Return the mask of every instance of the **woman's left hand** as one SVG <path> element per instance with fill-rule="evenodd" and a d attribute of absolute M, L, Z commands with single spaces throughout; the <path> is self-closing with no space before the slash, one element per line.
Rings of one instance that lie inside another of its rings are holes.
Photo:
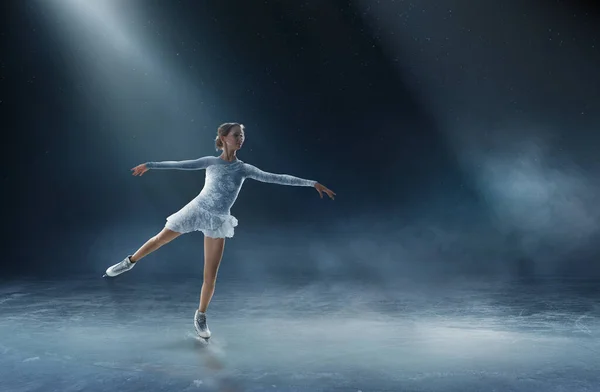
<path fill-rule="evenodd" d="M 334 199 L 334 195 L 336 195 L 335 193 L 323 185 L 317 182 L 314 186 L 319 193 L 321 198 L 323 198 L 323 192 L 325 192 L 333 201 Z"/>

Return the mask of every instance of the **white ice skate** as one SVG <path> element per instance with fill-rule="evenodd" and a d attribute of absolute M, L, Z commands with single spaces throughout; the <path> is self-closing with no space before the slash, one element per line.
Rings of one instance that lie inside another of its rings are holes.
<path fill-rule="evenodd" d="M 198 310 L 196 310 L 194 318 L 194 325 L 197 333 L 199 337 L 207 341 L 211 337 L 211 333 L 207 325 L 206 318 L 206 314 L 202 313 Z"/>
<path fill-rule="evenodd" d="M 114 277 L 132 269 L 135 265 L 137 263 L 132 263 L 130 260 L 131 255 L 130 255 L 125 258 L 125 259 L 118 263 L 113 265 L 107 269 L 103 277 Z"/>

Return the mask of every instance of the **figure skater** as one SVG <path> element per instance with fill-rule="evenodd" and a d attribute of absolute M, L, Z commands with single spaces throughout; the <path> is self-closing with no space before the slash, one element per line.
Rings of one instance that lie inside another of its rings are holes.
<path fill-rule="evenodd" d="M 244 125 L 236 123 L 225 123 L 218 127 L 215 143 L 217 151 L 223 151 L 219 156 L 205 156 L 194 160 L 151 162 L 141 164 L 131 169 L 134 176 L 140 176 L 150 169 L 206 170 L 205 183 L 200 193 L 180 210 L 166 218 L 166 223 L 162 231 L 150 239 L 133 254 L 107 269 L 105 276 L 114 277 L 132 269 L 139 260 L 168 243 L 182 234 L 197 231 L 204 232 L 204 273 L 199 306 L 194 315 L 194 325 L 199 337 L 208 340 L 211 335 L 206 319 L 206 312 L 214 291 L 218 269 L 223 255 L 225 239 L 233 237 L 238 221 L 230 212 L 245 179 L 249 178 L 262 182 L 293 186 L 315 187 L 322 199 L 324 191 L 333 201 L 335 193 L 316 181 L 303 179 L 288 175 L 268 173 L 238 159 L 236 154 L 241 148 L 245 139 Z"/>

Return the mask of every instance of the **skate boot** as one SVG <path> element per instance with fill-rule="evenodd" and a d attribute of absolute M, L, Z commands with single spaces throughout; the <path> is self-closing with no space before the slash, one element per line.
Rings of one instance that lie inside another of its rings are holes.
<path fill-rule="evenodd" d="M 135 265 L 135 263 L 130 262 L 131 255 L 130 255 L 125 258 L 125 259 L 118 263 L 113 265 L 106 270 L 104 277 L 108 276 L 109 277 L 114 277 L 132 269 Z"/>
<path fill-rule="evenodd" d="M 199 337 L 203 338 L 203 339 L 207 340 L 211 337 L 211 333 L 207 325 L 206 318 L 206 314 L 202 313 L 198 310 L 196 310 L 194 318 L 194 325 Z"/>

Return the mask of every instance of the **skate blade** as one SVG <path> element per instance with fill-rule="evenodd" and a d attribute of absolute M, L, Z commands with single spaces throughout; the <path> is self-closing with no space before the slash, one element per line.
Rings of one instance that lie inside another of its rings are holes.
<path fill-rule="evenodd" d="M 211 344 L 208 339 L 203 338 L 198 336 L 194 336 L 196 337 L 193 337 L 194 345 L 195 346 L 198 348 L 205 348 L 209 346 Z"/>
<path fill-rule="evenodd" d="M 210 337 L 207 338 L 199 336 L 200 335 L 195 335 L 196 339 L 202 343 L 204 344 L 208 344 L 210 339 Z"/>

